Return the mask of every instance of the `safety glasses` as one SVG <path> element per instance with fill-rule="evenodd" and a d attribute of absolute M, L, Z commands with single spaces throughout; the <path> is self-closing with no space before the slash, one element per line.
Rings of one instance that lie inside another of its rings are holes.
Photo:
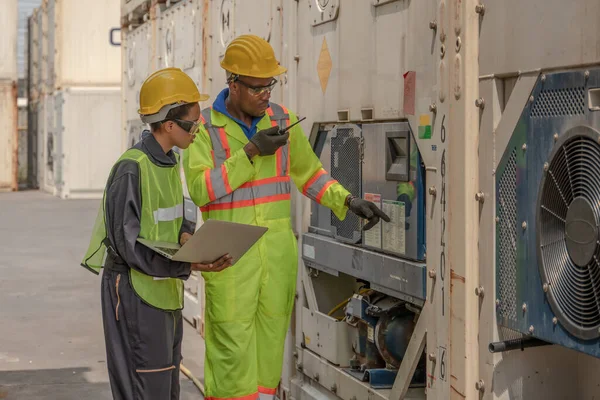
<path fill-rule="evenodd" d="M 194 134 L 196 131 L 200 123 L 200 121 L 189 121 L 177 119 L 172 119 L 169 121 L 173 121 L 175 123 L 184 130 L 190 134 Z"/>
<path fill-rule="evenodd" d="M 250 94 L 258 97 L 263 95 L 268 92 L 270 94 L 274 88 L 274 87 L 278 81 L 278 80 L 274 79 L 266 86 L 252 86 L 238 79 L 234 80 L 247 88 Z"/>

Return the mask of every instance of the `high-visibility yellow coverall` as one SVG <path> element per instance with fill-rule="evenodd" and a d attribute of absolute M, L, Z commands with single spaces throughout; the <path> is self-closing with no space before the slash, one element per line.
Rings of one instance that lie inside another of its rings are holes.
<path fill-rule="evenodd" d="M 344 219 L 347 211 L 345 200 L 350 193 L 328 174 L 313 151 L 299 124 L 291 128 L 288 144 L 278 150 L 275 155 L 249 159 L 243 149 L 249 141 L 236 121 L 208 107 L 202 113 L 204 125 L 200 129 L 195 141 L 184 153 L 184 169 L 191 198 L 201 209 L 204 220 L 213 219 L 263 226 L 269 228 L 261 240 L 234 266 L 217 273 L 204 273 L 206 302 L 205 338 L 206 342 L 205 387 L 207 399 L 268 399 L 273 397 L 280 380 L 283 358 L 284 342 L 295 298 L 297 267 L 297 243 L 291 227 L 290 210 L 291 180 L 304 195 L 331 209 L 339 219 Z M 297 116 L 279 105 L 272 103 L 267 113 L 258 123 L 257 130 L 267 129 L 277 124 L 282 127 L 297 121 Z"/>

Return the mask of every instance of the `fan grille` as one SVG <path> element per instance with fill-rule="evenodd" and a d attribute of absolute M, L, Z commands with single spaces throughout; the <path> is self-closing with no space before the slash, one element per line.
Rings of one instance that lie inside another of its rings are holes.
<path fill-rule="evenodd" d="M 351 193 L 356 196 L 361 196 L 361 174 L 360 165 L 355 161 L 360 159 L 360 137 L 356 135 L 353 128 L 338 128 L 336 136 L 331 139 L 331 176 L 347 189 Z M 337 218 L 334 213 L 331 213 L 331 225 L 335 227 L 337 234 L 335 237 L 352 241 L 360 239 L 361 221 L 359 217 L 349 212 L 347 216 L 342 222 Z"/>
<path fill-rule="evenodd" d="M 568 139 L 553 151 L 554 156 L 545 168 L 539 204 L 539 224 L 538 235 L 541 259 L 541 274 L 544 283 L 550 285 L 544 289 L 549 291 L 551 302 L 557 317 L 573 334 L 581 338 L 597 337 L 600 324 L 600 248 L 598 240 L 598 230 L 600 211 L 600 145 L 590 137 L 577 135 Z"/>
<path fill-rule="evenodd" d="M 498 269 L 499 267 L 498 280 L 498 295 L 501 300 L 498 310 L 500 315 L 516 323 L 517 319 L 516 308 L 516 284 L 517 280 L 516 276 L 517 252 L 517 209 L 516 186 L 516 149 L 513 149 L 500 179 L 498 187 L 498 213 L 500 228 L 498 232 L 499 248 Z"/>

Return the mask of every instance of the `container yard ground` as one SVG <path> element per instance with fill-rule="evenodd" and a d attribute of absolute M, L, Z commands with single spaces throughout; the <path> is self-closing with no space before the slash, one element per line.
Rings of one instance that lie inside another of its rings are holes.
<path fill-rule="evenodd" d="M 0 193 L 0 241 L 2 250 L 0 254 L 0 321 L 0 393 L 1 400 L 59 400 L 107 400 L 112 398 L 108 381 L 100 304 L 100 279 L 78 266 L 87 245 L 98 206 L 98 200 L 63 200 L 35 191 L 13 193 Z M 192 326 L 185 321 L 183 352 L 185 366 L 202 381 L 204 346 L 201 338 Z M 199 391 L 183 373 L 181 379 L 182 389 L 181 400 L 202 399 Z"/>

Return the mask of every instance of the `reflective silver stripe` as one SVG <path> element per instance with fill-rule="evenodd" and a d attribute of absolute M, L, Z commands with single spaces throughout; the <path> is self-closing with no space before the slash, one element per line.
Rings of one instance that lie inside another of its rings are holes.
<path fill-rule="evenodd" d="M 275 396 L 276 395 L 270 394 L 259 393 L 259 400 L 273 400 Z"/>
<path fill-rule="evenodd" d="M 178 218 L 183 218 L 183 202 L 177 205 L 169 208 L 160 208 L 153 212 L 154 219 L 156 224 L 159 222 L 167 222 L 172 221 Z"/>
<path fill-rule="evenodd" d="M 269 117 L 272 121 L 276 121 L 280 127 L 286 126 L 287 127 L 286 121 L 290 118 L 288 113 L 285 113 L 283 107 L 282 107 L 278 104 L 274 103 L 270 103 L 270 108 L 272 109 L 273 115 Z"/>
<path fill-rule="evenodd" d="M 285 194 L 289 194 L 291 191 L 291 185 L 289 179 L 288 181 L 276 182 L 250 187 L 241 187 L 230 194 L 220 198 L 211 203 L 209 205 L 231 203 L 241 201 L 247 201 L 255 199 Z"/>
<path fill-rule="evenodd" d="M 231 189 L 229 186 L 226 175 L 227 173 L 224 165 L 210 170 L 210 178 L 215 199 L 218 199 L 231 193 Z"/>
<path fill-rule="evenodd" d="M 212 144 L 214 153 L 215 168 L 219 167 L 225 162 L 226 158 L 226 151 L 224 147 L 220 137 L 219 128 L 212 125 L 211 120 L 211 112 L 212 108 L 204 108 L 201 113 L 204 120 L 204 125 L 208 132 L 211 139 Z"/>
<path fill-rule="evenodd" d="M 289 171 L 287 171 L 288 164 L 289 150 L 289 141 L 286 145 L 281 148 L 282 153 L 281 162 L 281 166 L 282 176 L 285 176 L 289 174 Z"/>
<path fill-rule="evenodd" d="M 316 181 L 306 188 L 306 195 L 313 200 L 317 200 L 317 197 L 325 185 L 333 179 L 329 174 L 325 173 L 319 177 Z"/>

